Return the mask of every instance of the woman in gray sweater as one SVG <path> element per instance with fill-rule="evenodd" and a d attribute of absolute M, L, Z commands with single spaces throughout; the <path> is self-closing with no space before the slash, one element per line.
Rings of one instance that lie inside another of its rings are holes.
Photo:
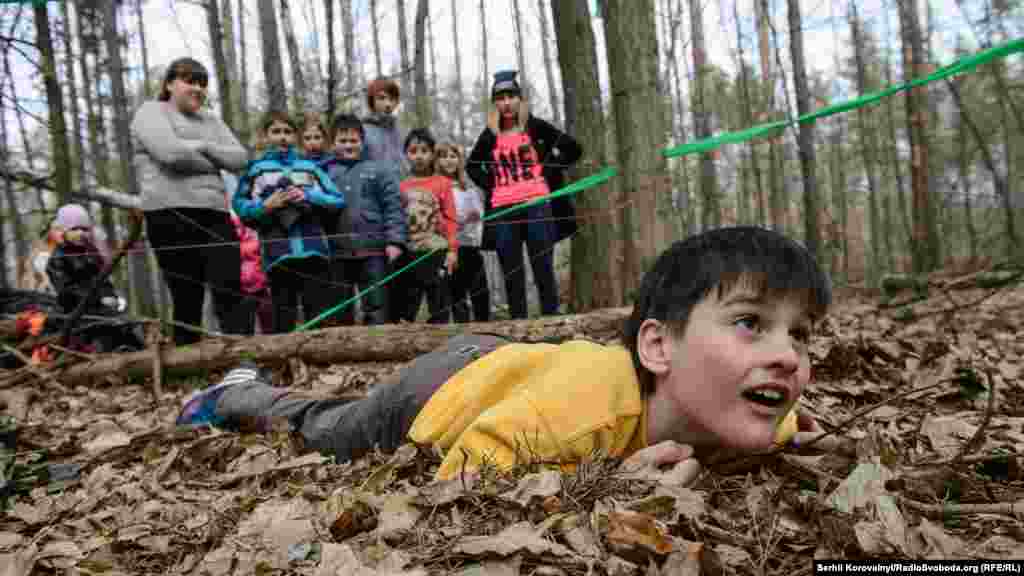
<path fill-rule="evenodd" d="M 236 305 L 240 296 L 240 251 L 225 200 L 226 193 L 220 170 L 238 172 L 246 166 L 249 154 L 222 120 L 201 109 L 206 97 L 208 73 L 202 64 L 190 58 L 181 58 L 171 63 L 163 80 L 158 100 L 145 102 L 136 112 L 130 127 L 135 151 L 134 161 L 140 182 L 148 239 L 154 249 L 174 304 L 174 318 L 177 323 L 200 326 L 205 286 L 211 287 L 214 307 L 223 332 L 237 334 L 246 331 L 247 323 L 242 316 L 244 307 Z M 178 324 L 174 330 L 176 345 L 190 344 L 199 340 L 199 334 Z"/>

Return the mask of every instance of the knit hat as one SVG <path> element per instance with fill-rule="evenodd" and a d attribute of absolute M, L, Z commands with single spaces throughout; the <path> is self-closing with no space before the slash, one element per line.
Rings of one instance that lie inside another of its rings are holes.
<path fill-rule="evenodd" d="M 54 223 L 66 230 L 70 230 L 76 228 L 91 228 L 92 224 L 91 217 L 84 207 L 78 204 L 67 204 L 59 209 L 55 218 Z"/>
<path fill-rule="evenodd" d="M 493 101 L 499 93 L 513 93 L 517 95 L 521 95 L 521 88 L 516 78 L 518 71 L 514 70 L 496 72 L 494 75 L 494 82 L 492 86 L 491 97 Z"/>

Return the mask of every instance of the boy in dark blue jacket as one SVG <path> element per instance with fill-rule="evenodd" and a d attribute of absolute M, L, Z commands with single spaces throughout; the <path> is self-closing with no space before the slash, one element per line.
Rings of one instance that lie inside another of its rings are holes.
<path fill-rule="evenodd" d="M 388 272 L 389 264 L 403 252 L 407 237 L 406 218 L 401 202 L 396 170 L 391 166 L 366 159 L 363 144 L 365 135 L 363 125 L 359 118 L 350 114 L 340 114 L 333 120 L 331 130 L 334 146 L 334 159 L 330 166 L 329 175 L 335 186 L 347 198 L 347 205 L 339 216 L 334 237 L 335 257 L 332 277 L 336 285 L 335 298 L 338 302 L 349 299 L 357 288 L 364 290 L 382 280 Z M 365 295 L 361 301 L 364 320 L 367 325 L 387 323 L 388 316 L 386 287 L 378 287 Z M 352 307 L 348 307 L 337 315 L 337 321 L 345 325 L 352 325 L 355 321 Z"/>
<path fill-rule="evenodd" d="M 329 177 L 313 162 L 300 157 L 295 148 L 295 124 L 284 112 L 269 112 L 262 123 L 266 151 L 263 156 L 251 164 L 240 181 L 232 203 L 233 208 L 243 223 L 257 230 L 263 243 L 262 252 L 263 266 L 270 281 L 273 306 L 273 332 L 278 333 L 290 331 L 296 325 L 298 305 L 301 299 L 305 319 L 311 319 L 320 314 L 331 302 L 329 266 L 332 248 L 325 234 L 324 223 L 345 206 L 345 197 L 337 190 Z"/>

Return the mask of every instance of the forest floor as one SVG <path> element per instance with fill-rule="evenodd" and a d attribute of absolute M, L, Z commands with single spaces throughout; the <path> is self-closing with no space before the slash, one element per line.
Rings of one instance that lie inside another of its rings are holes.
<path fill-rule="evenodd" d="M 1024 338 L 1024 285 L 954 290 L 957 281 L 938 279 L 928 297 L 906 305 L 885 305 L 869 295 L 844 292 L 811 343 L 814 377 L 802 403 L 842 440 L 843 450 L 823 455 L 784 453 L 708 470 L 689 488 L 674 486 L 669 474 L 627 479 L 611 462 L 595 462 L 571 474 L 522 468 L 506 475 L 489 471 L 478 482 L 431 483 L 437 459 L 408 445 L 392 455 L 378 455 L 339 465 L 303 451 L 288 430 L 258 435 L 210 430 L 177 430 L 171 425 L 184 396 L 203 381 L 166 382 L 158 402 L 147 385 L 118 383 L 115 374 L 105 386 L 73 387 L 68 394 L 54 394 L 44 379 L 0 392 L 7 411 L 19 420 L 18 461 L 21 470 L 50 471 L 10 500 L 0 519 L 0 576 L 39 574 L 463 574 L 467 575 L 564 574 L 743 574 L 800 576 L 813 573 L 812 558 L 962 559 L 1024 558 L 1024 467 Z M 285 370 L 292 385 L 329 393 L 361 391 L 399 365 L 315 367 L 293 362 Z"/>

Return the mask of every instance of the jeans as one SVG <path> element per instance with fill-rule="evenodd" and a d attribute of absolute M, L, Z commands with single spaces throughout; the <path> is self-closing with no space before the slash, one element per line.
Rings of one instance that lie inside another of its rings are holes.
<path fill-rule="evenodd" d="M 554 315 L 558 313 L 559 303 L 558 290 L 553 263 L 555 236 L 550 204 L 542 204 L 499 217 L 495 221 L 496 247 L 504 278 L 510 314 L 512 318 L 527 318 L 525 273 L 522 255 L 522 243 L 526 243 L 535 282 L 538 290 L 542 315 Z"/>

